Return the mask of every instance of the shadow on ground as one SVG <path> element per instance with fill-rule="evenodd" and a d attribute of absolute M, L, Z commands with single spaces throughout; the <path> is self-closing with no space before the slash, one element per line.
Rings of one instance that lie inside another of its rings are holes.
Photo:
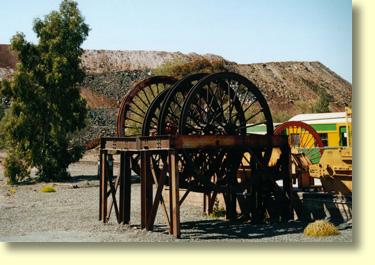
<path fill-rule="evenodd" d="M 248 223 L 243 223 L 221 220 L 201 220 L 199 221 L 181 222 L 181 233 L 182 238 L 190 238 L 195 240 L 199 240 L 242 239 L 260 239 L 269 238 L 282 235 L 303 233 L 304 229 L 308 223 L 304 222 L 295 221 L 279 224 L 268 224 L 256 225 Z M 155 225 L 154 232 L 168 233 L 166 232 L 167 226 Z M 342 224 L 337 227 L 341 230 L 351 228 L 351 226 Z"/>
<path fill-rule="evenodd" d="M 303 222 L 294 222 L 282 224 L 271 224 L 255 225 L 248 223 L 243 223 L 221 220 L 203 220 L 199 221 L 181 222 L 181 230 L 182 238 L 193 238 L 199 240 L 209 240 L 232 239 L 258 239 L 277 236 L 286 234 L 301 233 L 307 224 Z M 166 227 L 164 226 L 155 225 L 154 230 L 156 232 L 166 233 Z"/>

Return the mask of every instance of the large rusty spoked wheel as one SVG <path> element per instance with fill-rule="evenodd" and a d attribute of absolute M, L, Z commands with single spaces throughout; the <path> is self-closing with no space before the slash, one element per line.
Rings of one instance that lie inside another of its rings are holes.
<path fill-rule="evenodd" d="M 288 135 L 288 140 L 291 147 L 299 153 L 304 153 L 309 159 L 313 164 L 318 163 L 323 152 L 323 143 L 318 133 L 309 125 L 303 122 L 299 121 L 288 121 L 276 127 L 274 134 L 279 135 Z"/>
<path fill-rule="evenodd" d="M 177 80 L 175 78 L 166 76 L 155 76 L 144 80 L 138 83 L 129 90 L 122 100 L 119 110 L 117 120 L 117 136 L 142 136 L 142 128 L 146 113 L 151 104 L 156 97 L 163 91 L 167 88 L 174 84 Z"/>
<path fill-rule="evenodd" d="M 265 99 L 256 86 L 244 77 L 235 73 L 226 72 L 213 74 L 203 78 L 191 89 L 185 100 L 183 107 L 179 124 L 179 130 L 180 134 L 189 135 L 244 135 L 248 134 L 249 128 L 259 125 L 264 124 L 267 130 L 267 134 L 273 134 L 273 126 L 271 114 L 269 108 Z M 220 182 L 227 183 L 236 180 L 226 180 L 221 178 L 234 175 L 226 172 L 229 168 L 234 173 L 239 166 L 241 161 L 241 157 L 222 150 L 214 150 L 211 152 L 185 152 L 184 157 L 186 161 L 186 169 L 183 175 L 186 182 L 191 182 L 198 186 L 206 186 L 220 184 Z M 272 150 L 266 150 L 263 163 L 266 163 Z"/>
<path fill-rule="evenodd" d="M 168 88 L 161 92 L 153 101 L 148 109 L 146 113 L 145 118 L 142 129 L 142 136 L 155 136 L 159 133 L 157 133 L 161 107 L 170 88 Z M 150 171 L 153 176 L 154 180 L 157 180 L 159 177 L 164 164 L 167 158 L 167 156 L 159 153 L 151 154 L 150 161 Z"/>
<path fill-rule="evenodd" d="M 178 134 L 178 129 L 179 121 L 185 99 L 191 88 L 201 79 L 208 75 L 204 73 L 197 73 L 185 77 L 174 84 L 169 90 L 164 101 L 160 114 L 158 128 L 158 134 L 161 135 L 174 134 Z"/>
<path fill-rule="evenodd" d="M 123 98 L 119 110 L 117 120 L 117 136 L 121 137 L 128 136 L 142 136 L 142 130 L 147 111 L 154 100 L 157 96 L 172 85 L 177 81 L 175 78 L 166 76 L 155 76 L 144 80 L 134 85 Z M 139 161 L 140 163 L 139 155 L 132 155 L 132 166 L 135 173 L 140 174 L 140 170 Z"/>
<path fill-rule="evenodd" d="M 160 118 L 161 109 L 166 96 L 169 90 L 170 89 L 166 89 L 160 93 L 153 101 L 147 110 L 144 120 L 142 128 L 142 136 L 153 136 L 158 135 L 158 126 Z"/>

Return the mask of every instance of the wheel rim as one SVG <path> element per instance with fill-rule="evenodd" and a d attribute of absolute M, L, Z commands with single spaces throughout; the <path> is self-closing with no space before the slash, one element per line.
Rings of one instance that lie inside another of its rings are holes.
<path fill-rule="evenodd" d="M 142 130 L 143 124 L 147 110 L 150 106 L 153 100 L 163 91 L 175 83 L 177 80 L 174 78 L 166 76 L 155 76 L 144 80 L 138 83 L 129 90 L 122 100 L 120 106 L 117 119 L 117 136 L 138 136 L 142 135 Z"/>
<path fill-rule="evenodd" d="M 267 134 L 273 134 L 273 127 L 272 118 L 267 103 L 257 87 L 244 77 L 234 73 L 217 73 L 202 78 L 189 92 L 184 103 L 179 124 L 179 130 L 180 134 L 211 135 L 244 135 L 248 134 L 247 129 L 260 124 L 265 124 L 267 128 Z M 220 183 L 228 183 L 235 182 L 235 179 L 224 179 L 225 176 L 233 176 L 233 174 L 229 174 L 228 169 L 234 172 L 239 167 L 241 160 L 239 156 L 230 152 L 226 152 L 222 150 L 216 150 L 207 152 L 184 152 L 184 156 L 186 165 L 186 170 L 182 174 L 186 182 L 190 182 L 200 186 L 216 185 Z M 264 157 L 264 164 L 268 160 L 272 150 L 266 150 Z M 228 168 L 228 164 L 233 166 Z"/>
<path fill-rule="evenodd" d="M 134 85 L 122 99 L 118 113 L 116 127 L 117 136 L 121 137 L 128 136 L 141 136 L 142 134 L 143 125 L 147 111 L 154 99 L 163 91 L 171 86 L 177 81 L 175 78 L 166 76 L 154 76 L 141 81 Z M 133 154 L 131 160 L 133 171 L 139 175 L 140 173 L 140 158 L 139 154 Z"/>
<path fill-rule="evenodd" d="M 304 153 L 308 157 L 310 161 L 314 164 L 318 163 L 323 152 L 323 143 L 318 133 L 309 125 L 303 122 L 299 121 L 289 121 L 280 125 L 275 129 L 274 134 L 279 135 L 288 135 L 288 141 L 290 146 L 295 149 L 300 153 Z"/>
<path fill-rule="evenodd" d="M 191 128 L 200 135 L 202 130 L 196 127 L 201 127 L 195 116 L 212 120 L 203 128 L 203 132 L 208 132 L 213 127 L 219 127 L 214 131 L 220 134 L 239 135 L 248 134 L 248 128 L 263 124 L 266 125 L 266 133 L 272 135 L 273 133 L 273 126 L 272 117 L 269 108 L 265 99 L 257 87 L 247 79 L 240 75 L 233 73 L 217 73 L 203 78 L 191 89 L 185 101 L 179 125 L 180 134 L 192 134 Z M 198 105 L 208 106 L 206 111 L 203 107 Z M 221 123 L 226 121 L 226 125 Z"/>
<path fill-rule="evenodd" d="M 180 80 L 173 85 L 169 90 L 164 101 L 160 114 L 158 127 L 158 131 L 159 135 L 172 134 L 178 134 L 178 127 L 184 101 L 191 88 L 200 80 L 208 74 L 203 73 L 199 73 L 190 75 Z"/>

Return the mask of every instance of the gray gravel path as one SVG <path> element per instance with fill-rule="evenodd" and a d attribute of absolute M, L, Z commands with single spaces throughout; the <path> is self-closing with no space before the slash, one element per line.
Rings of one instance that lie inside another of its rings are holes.
<path fill-rule="evenodd" d="M 352 231 L 351 226 L 343 224 L 339 227 L 341 234 L 337 236 L 321 238 L 312 238 L 304 236 L 302 232 L 306 224 L 295 221 L 281 225 L 253 225 L 230 222 L 220 219 L 215 219 L 202 215 L 201 195 L 189 195 L 181 208 L 181 239 L 175 239 L 166 233 L 167 227 L 163 221 L 162 210 L 158 211 L 154 233 L 139 229 L 140 217 L 139 193 L 140 185 L 135 183 L 132 187 L 132 198 L 131 225 L 118 225 L 115 221 L 113 216 L 108 224 L 103 224 L 98 221 L 98 181 L 95 176 L 97 168 L 96 162 L 81 162 L 70 166 L 70 172 L 74 177 L 70 183 L 54 183 L 56 193 L 43 193 L 39 191 L 44 183 L 11 187 L 5 184 L 2 168 L 0 171 L 0 241 L 12 242 L 23 241 L 46 242 L 44 241 L 63 242 L 162 242 L 176 241 L 180 242 L 193 241 L 202 241 L 265 242 L 352 242 Z"/>

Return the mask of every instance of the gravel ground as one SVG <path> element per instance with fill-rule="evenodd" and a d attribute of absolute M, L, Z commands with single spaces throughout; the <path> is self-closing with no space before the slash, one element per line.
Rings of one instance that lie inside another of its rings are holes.
<path fill-rule="evenodd" d="M 139 229 L 140 219 L 140 184 L 132 184 L 132 196 L 131 225 L 118 225 L 113 216 L 108 224 L 103 224 L 98 221 L 98 181 L 96 176 L 97 166 L 95 159 L 95 154 L 91 153 L 80 162 L 72 165 L 69 169 L 73 177 L 70 183 L 52 183 L 57 192 L 51 193 L 43 193 L 39 191 L 44 183 L 13 186 L 6 186 L 2 168 L 0 170 L 0 241 L 11 242 L 25 241 L 42 242 L 48 241 L 56 242 L 170 242 L 203 241 L 264 242 L 352 242 L 352 230 L 350 224 L 339 224 L 341 234 L 337 236 L 320 238 L 305 237 L 302 232 L 307 223 L 293 221 L 286 224 L 270 225 L 254 225 L 226 221 L 222 219 L 213 219 L 202 214 L 201 195 L 193 194 L 188 196 L 181 208 L 181 239 L 175 239 L 167 233 L 167 226 L 163 223 L 164 219 L 160 208 L 155 222 L 154 233 Z"/>

